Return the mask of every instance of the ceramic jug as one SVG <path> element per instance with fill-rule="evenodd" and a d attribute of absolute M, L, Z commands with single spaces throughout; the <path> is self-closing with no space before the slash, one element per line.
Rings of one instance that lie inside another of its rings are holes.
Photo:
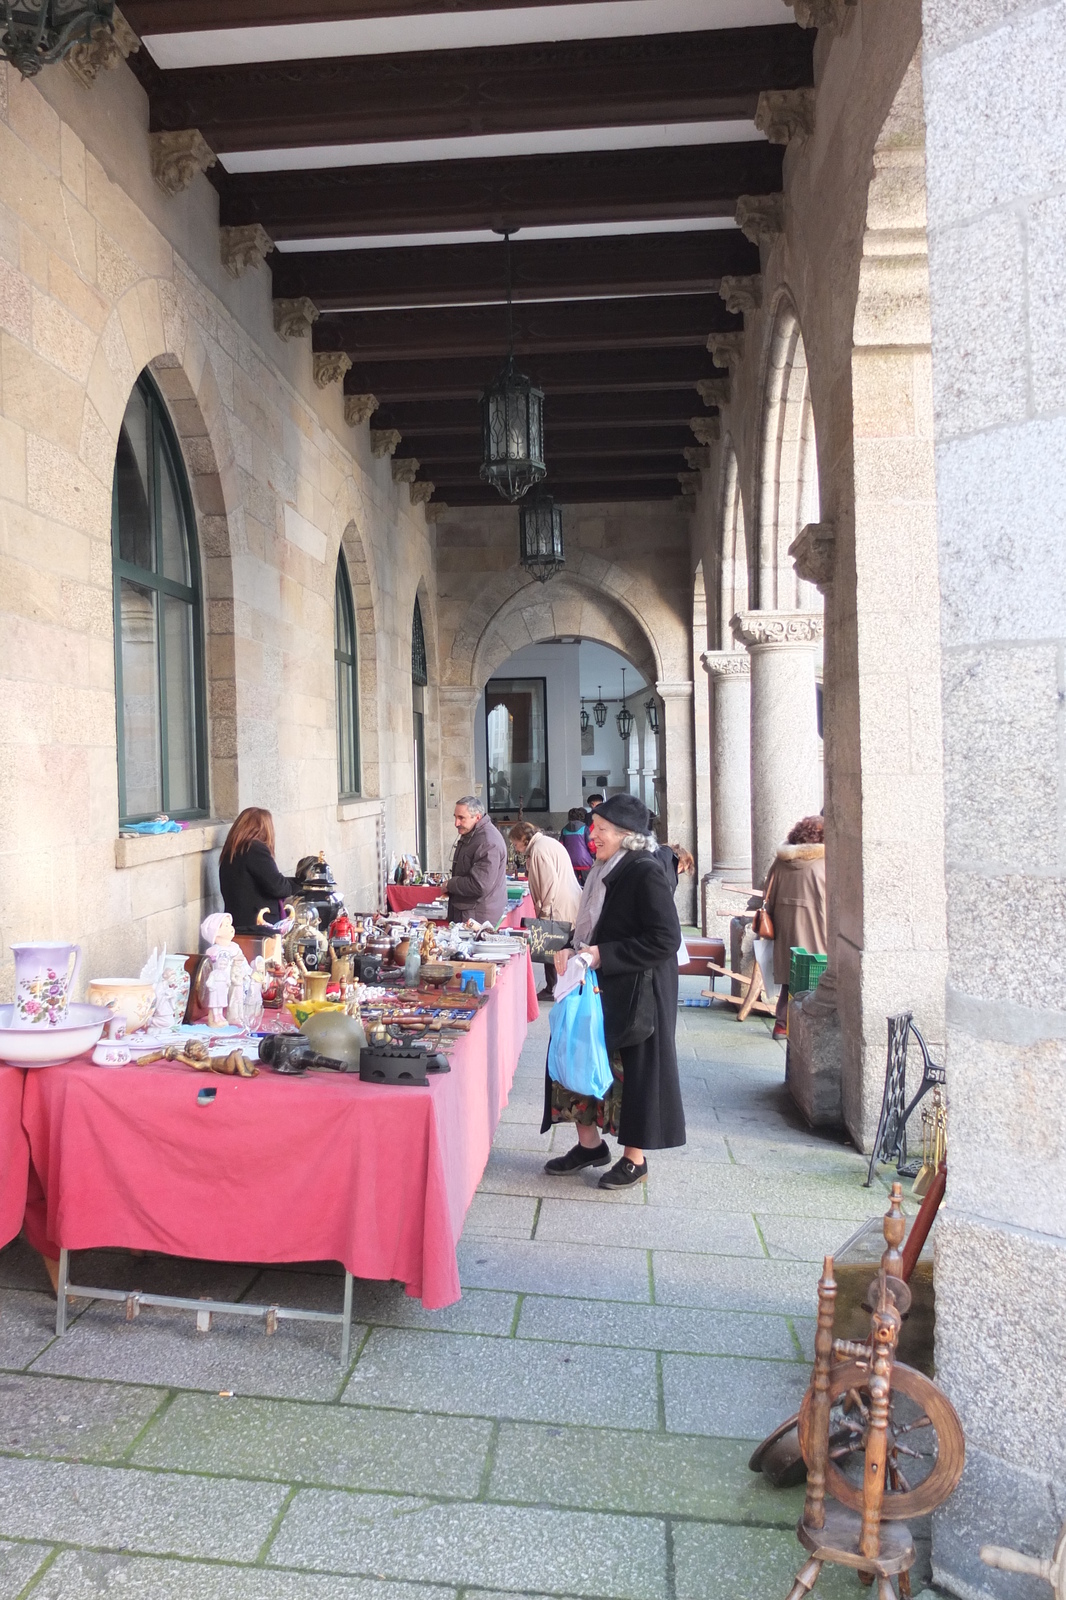
<path fill-rule="evenodd" d="M 69 943 L 34 942 L 12 944 L 15 961 L 15 1001 L 11 1025 L 16 1028 L 37 1028 L 62 1026 L 66 1022 L 71 991 L 80 965 L 81 946 Z"/>

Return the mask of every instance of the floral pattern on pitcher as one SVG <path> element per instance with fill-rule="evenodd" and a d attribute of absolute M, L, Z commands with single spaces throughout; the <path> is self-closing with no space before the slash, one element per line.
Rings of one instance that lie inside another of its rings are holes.
<path fill-rule="evenodd" d="M 26 1024 L 32 1026 L 42 1025 L 56 1027 L 66 1020 L 67 1011 L 68 973 L 58 974 L 53 968 L 47 967 L 43 975 L 29 982 L 19 985 L 16 1003 L 20 1019 Z"/>

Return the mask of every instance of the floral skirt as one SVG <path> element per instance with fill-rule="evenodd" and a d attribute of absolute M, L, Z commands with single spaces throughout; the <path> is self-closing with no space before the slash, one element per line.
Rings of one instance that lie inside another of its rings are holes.
<path fill-rule="evenodd" d="M 581 1095 L 567 1089 L 556 1082 L 551 1081 L 551 1123 L 572 1123 L 589 1126 L 596 1125 L 605 1133 L 616 1137 L 620 1118 L 623 1083 L 623 1072 L 620 1053 L 614 1050 L 609 1056 L 614 1081 L 605 1098 L 601 1099 Z"/>

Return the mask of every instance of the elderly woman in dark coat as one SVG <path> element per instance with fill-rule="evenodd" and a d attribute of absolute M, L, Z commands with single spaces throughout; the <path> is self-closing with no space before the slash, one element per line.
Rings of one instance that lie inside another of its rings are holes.
<path fill-rule="evenodd" d="M 621 1157 L 599 1181 L 602 1188 L 618 1188 L 638 1183 L 648 1176 L 645 1150 L 678 1146 L 686 1142 L 675 1046 L 678 988 L 677 954 L 682 937 L 672 887 L 656 855 L 646 807 L 632 795 L 614 795 L 595 810 L 591 826 L 598 851 L 583 893 L 573 943 L 590 957 L 590 965 L 599 971 L 607 1043 L 615 1082 L 604 1101 L 579 1096 L 547 1078 L 543 1132 L 559 1121 L 575 1122 L 579 1142 L 564 1156 L 548 1161 L 545 1172 L 563 1175 L 610 1163 L 610 1151 L 601 1134 L 612 1133 L 624 1147 Z M 557 967 L 564 972 L 570 951 L 557 956 Z"/>

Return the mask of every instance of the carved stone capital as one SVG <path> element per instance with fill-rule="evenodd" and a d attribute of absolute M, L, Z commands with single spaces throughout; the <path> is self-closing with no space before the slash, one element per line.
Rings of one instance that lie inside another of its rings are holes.
<path fill-rule="evenodd" d="M 221 262 L 231 277 L 238 278 L 251 268 L 258 268 L 275 247 L 273 241 L 260 223 L 246 225 L 224 226 L 219 229 Z"/>
<path fill-rule="evenodd" d="M 367 422 L 379 406 L 378 398 L 369 392 L 364 394 L 346 395 L 344 403 L 344 414 L 346 423 L 352 427 L 357 427 Z"/>
<path fill-rule="evenodd" d="M 280 337 L 286 340 L 309 337 L 312 325 L 319 318 L 319 310 L 308 296 L 300 296 L 291 298 L 275 298 L 273 304 L 274 326 Z"/>
<path fill-rule="evenodd" d="M 113 29 L 103 27 L 96 31 L 88 42 L 80 42 L 74 45 L 64 59 L 67 66 L 86 88 L 91 88 L 100 72 L 114 69 L 140 48 L 140 41 L 118 9 L 113 12 Z"/>
<path fill-rule="evenodd" d="M 795 570 L 800 578 L 815 585 L 823 594 L 833 581 L 835 561 L 835 530 L 833 522 L 808 523 L 789 548 L 788 555 L 793 559 Z"/>
<path fill-rule="evenodd" d="M 766 648 L 813 647 L 823 638 L 824 622 L 821 613 L 749 611 L 737 613 L 730 619 L 730 628 L 735 638 L 749 650 Z"/>
<path fill-rule="evenodd" d="M 701 444 L 708 445 L 719 440 L 721 435 L 721 425 L 719 416 L 710 416 L 708 417 L 694 417 L 689 420 L 689 427 L 693 434 Z"/>
<path fill-rule="evenodd" d="M 415 457 L 398 458 L 394 456 L 391 463 L 392 478 L 394 482 L 401 483 L 413 484 L 418 474 L 420 463 Z"/>
<path fill-rule="evenodd" d="M 188 188 L 196 175 L 215 165 L 217 158 L 197 129 L 184 129 L 167 132 L 154 132 L 149 134 L 149 149 L 152 174 L 159 186 L 170 196 L 175 196 Z"/>
<path fill-rule="evenodd" d="M 681 488 L 682 496 L 694 496 L 699 490 L 701 483 L 701 475 L 699 471 L 689 471 L 676 474 Z"/>
<path fill-rule="evenodd" d="M 762 279 L 759 274 L 739 276 L 726 275 L 720 280 L 719 293 L 731 313 L 736 314 L 752 313 L 760 307 L 762 302 Z"/>
<path fill-rule="evenodd" d="M 782 193 L 757 196 L 743 195 L 738 198 L 735 214 L 737 225 L 748 239 L 757 245 L 772 244 L 775 237 L 784 230 L 784 198 Z"/>
<path fill-rule="evenodd" d="M 702 653 L 701 660 L 705 671 L 714 678 L 750 677 L 750 658 L 746 651 L 726 651 L 710 651 Z"/>
<path fill-rule="evenodd" d="M 787 144 L 796 139 L 802 146 L 814 131 L 815 107 L 815 91 L 811 86 L 797 89 L 779 90 L 765 90 L 760 93 L 755 118 L 756 127 L 765 134 L 771 143 Z"/>
<path fill-rule="evenodd" d="M 395 429 L 370 429 L 370 437 L 372 452 L 375 457 L 393 457 L 398 446 L 402 439 L 402 433 Z"/>
<path fill-rule="evenodd" d="M 427 523 L 436 523 L 442 520 L 449 508 L 444 501 L 430 501 L 425 506 L 425 515 Z"/>
<path fill-rule="evenodd" d="M 708 469 L 711 463 L 710 450 L 706 445 L 684 448 L 683 453 L 687 466 L 693 471 L 699 471 Z"/>
<path fill-rule="evenodd" d="M 351 357 L 344 352 L 313 352 L 313 375 L 316 386 L 323 389 L 336 382 L 342 382 L 345 375 L 352 365 Z"/>
<path fill-rule="evenodd" d="M 427 480 L 422 481 L 411 482 L 409 486 L 410 503 L 415 506 L 428 504 L 435 490 L 434 482 Z"/>
<path fill-rule="evenodd" d="M 694 693 L 694 683 L 690 680 L 669 681 L 657 680 L 654 686 L 657 694 L 663 701 L 676 700 L 692 700 Z"/>
<path fill-rule="evenodd" d="M 739 362 L 742 353 L 744 336 L 743 331 L 738 330 L 725 333 L 713 333 L 708 336 L 706 347 L 716 365 L 727 369 L 731 375 L 734 368 Z"/>
<path fill-rule="evenodd" d="M 723 406 L 728 404 L 730 400 L 730 381 L 728 376 L 723 376 L 719 378 L 706 378 L 697 381 L 696 387 L 701 399 L 706 406 Z"/>
<path fill-rule="evenodd" d="M 837 33 L 843 25 L 847 7 L 856 4 L 858 0 L 784 0 L 784 4 L 793 8 L 797 24 L 805 28 L 823 28 L 832 33 Z"/>

